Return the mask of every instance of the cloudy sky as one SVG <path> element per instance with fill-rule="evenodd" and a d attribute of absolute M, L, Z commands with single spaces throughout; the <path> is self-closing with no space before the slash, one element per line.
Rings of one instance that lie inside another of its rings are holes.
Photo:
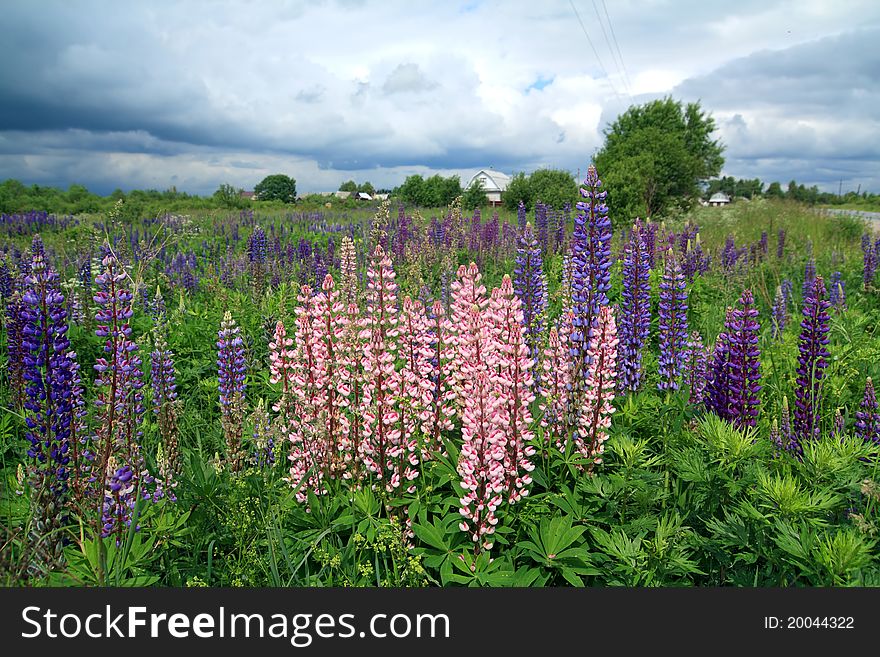
<path fill-rule="evenodd" d="M 509 173 L 547 166 L 583 171 L 602 141 L 602 128 L 629 105 L 664 96 L 699 101 L 715 118 L 726 149 L 725 174 L 786 182 L 792 178 L 836 192 L 838 184 L 880 192 L 880 6 L 876 0 L 594 0 L 451 0 L 432 2 L 417 0 L 89 1 L 3 0 L 0 43 L 0 177 L 64 187 L 78 182 L 100 193 L 135 188 L 177 189 L 210 194 L 223 182 L 250 189 L 267 174 L 282 172 L 295 177 L 299 192 L 332 190 L 349 178 L 391 188 L 413 173 L 468 176 L 489 165 Z"/>

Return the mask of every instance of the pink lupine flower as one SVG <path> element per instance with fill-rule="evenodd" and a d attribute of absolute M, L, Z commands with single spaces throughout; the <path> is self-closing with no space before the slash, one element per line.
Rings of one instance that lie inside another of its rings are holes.
<path fill-rule="evenodd" d="M 529 473 L 535 469 L 529 458 L 535 454 L 534 447 L 528 443 L 534 438 L 530 427 L 532 418 L 529 406 L 535 397 L 531 391 L 534 385 L 532 370 L 533 365 L 523 333 L 521 300 L 515 295 L 510 276 L 504 275 L 501 286 L 492 291 L 489 309 L 494 339 L 496 343 L 494 357 L 496 394 L 500 400 L 499 410 L 505 433 L 505 474 L 507 501 L 512 504 L 528 494 L 528 487 L 532 481 Z"/>
<path fill-rule="evenodd" d="M 615 320 L 611 308 L 602 305 L 597 323 L 590 341 L 586 391 L 585 399 L 587 407 L 581 415 L 575 438 L 575 445 L 581 454 L 592 461 L 587 471 L 592 471 L 592 464 L 601 464 L 605 441 L 608 437 L 607 431 L 611 423 L 611 416 L 615 411 L 612 402 L 615 396 L 616 365 L 618 340 Z"/>
<path fill-rule="evenodd" d="M 465 334 L 470 321 L 471 309 L 476 308 L 479 316 L 488 306 L 487 289 L 481 282 L 482 277 L 476 264 L 472 262 L 468 267 L 460 266 L 457 273 L 457 280 L 452 282 L 450 287 L 452 299 L 450 311 L 452 325 L 454 329 L 455 357 L 452 361 L 451 373 L 456 393 L 461 398 L 465 377 L 464 370 L 476 360 L 482 363 L 484 359 L 479 350 L 484 347 L 479 343 L 469 343 Z M 467 353 L 471 348 L 477 348 L 477 353 Z"/>
<path fill-rule="evenodd" d="M 463 518 L 459 526 L 462 531 L 468 532 L 474 544 L 475 553 L 491 549 L 493 544 L 490 539 L 498 522 L 495 512 L 503 501 L 505 489 L 505 442 L 499 414 L 500 398 L 493 394 L 493 387 L 487 371 L 480 371 L 469 386 L 469 394 L 465 397 L 462 418 L 462 444 L 457 468 L 464 494 L 460 501 L 460 513 Z"/>
<path fill-rule="evenodd" d="M 399 344 L 399 315 L 396 303 L 397 286 L 391 261 L 380 245 L 376 246 L 367 274 L 366 315 L 361 322 L 361 339 L 363 343 L 364 384 L 361 405 L 363 438 L 360 444 L 361 459 L 365 467 L 377 480 L 384 481 L 386 491 L 391 492 L 417 476 L 418 457 L 415 441 L 401 429 L 399 408 L 394 400 L 400 388 L 399 375 L 394 366 Z"/>
<path fill-rule="evenodd" d="M 314 297 L 311 310 L 314 314 L 315 325 L 322 348 L 317 352 L 317 365 L 321 370 L 324 387 L 319 393 L 318 426 L 322 429 L 326 460 L 323 466 L 332 477 L 346 468 L 345 453 L 348 449 L 349 421 L 345 411 L 349 404 L 350 380 L 348 371 L 339 360 L 348 319 L 340 299 L 340 292 L 334 289 L 334 279 L 327 273 L 322 284 L 322 292 Z"/>
<path fill-rule="evenodd" d="M 541 396 L 539 407 L 543 414 L 540 423 L 544 430 L 545 448 L 554 445 L 563 451 L 566 439 L 565 423 L 569 392 L 571 388 L 572 360 L 568 340 L 571 323 L 570 313 L 560 318 L 558 326 L 550 328 L 548 340 L 542 359 Z"/>
<path fill-rule="evenodd" d="M 326 456 L 326 446 L 321 439 L 318 418 L 322 392 L 325 388 L 325 372 L 319 367 L 324 357 L 322 353 L 323 346 L 319 332 L 320 322 L 316 320 L 317 311 L 313 307 L 316 301 L 309 286 L 303 285 L 298 298 L 299 305 L 296 309 L 296 336 L 290 373 L 290 386 L 293 408 L 288 429 L 291 446 L 289 457 L 291 464 L 288 481 L 296 491 L 297 501 L 306 502 L 310 490 L 318 495 L 327 493 L 324 483 Z"/>
<path fill-rule="evenodd" d="M 433 303 L 430 324 L 430 340 L 428 345 L 430 370 L 428 377 L 431 386 L 428 418 L 422 425 L 422 431 L 427 438 L 426 449 L 423 453 L 423 458 L 428 458 L 434 449 L 444 454 L 441 432 L 453 430 L 453 419 L 456 413 L 456 394 L 452 377 L 453 362 L 455 358 L 455 344 L 452 324 L 445 314 L 442 302 L 438 300 Z"/>
<path fill-rule="evenodd" d="M 399 382 L 398 403 L 400 411 L 400 427 L 402 441 L 418 443 L 417 436 L 421 428 L 431 418 L 432 388 L 431 375 L 432 371 L 431 326 L 422 303 L 407 296 L 403 301 L 401 309 L 401 320 L 400 355 L 403 364 L 399 372 Z M 420 454 L 429 453 L 430 447 L 423 440 L 420 448 Z"/>
<path fill-rule="evenodd" d="M 340 264 L 342 297 L 343 303 L 348 304 L 356 303 L 358 298 L 357 263 L 357 257 L 355 247 L 352 239 L 348 236 L 344 236 L 340 248 Z"/>
<path fill-rule="evenodd" d="M 343 478 L 357 481 L 363 476 L 364 472 L 360 465 L 362 435 L 361 428 L 363 422 L 362 407 L 364 379 L 363 352 L 360 335 L 360 325 L 361 321 L 359 307 L 354 303 L 349 303 L 345 309 L 346 319 L 340 342 L 339 367 L 343 371 L 349 386 L 348 408 L 350 420 L 346 448 L 343 454 L 346 465 Z"/>

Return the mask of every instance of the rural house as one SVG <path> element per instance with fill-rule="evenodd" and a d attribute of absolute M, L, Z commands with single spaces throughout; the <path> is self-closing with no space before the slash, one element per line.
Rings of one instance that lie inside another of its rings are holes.
<path fill-rule="evenodd" d="M 491 205 L 500 205 L 502 200 L 502 194 L 506 189 L 511 179 L 508 175 L 490 168 L 481 170 L 471 178 L 467 185 L 469 187 L 476 182 L 480 182 Z"/>
<path fill-rule="evenodd" d="M 729 196 L 722 192 L 717 192 L 710 197 L 708 204 L 714 207 L 724 206 L 732 202 Z"/>

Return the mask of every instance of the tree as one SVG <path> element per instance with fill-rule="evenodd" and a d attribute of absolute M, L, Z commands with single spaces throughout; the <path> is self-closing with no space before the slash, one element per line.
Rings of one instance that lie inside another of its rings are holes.
<path fill-rule="evenodd" d="M 368 181 L 357 186 L 355 191 L 359 192 L 363 192 L 372 195 L 376 193 L 374 186 Z"/>
<path fill-rule="evenodd" d="M 527 210 L 531 210 L 532 204 L 531 191 L 528 179 L 524 172 L 517 172 L 511 179 L 502 195 L 502 199 L 505 207 L 509 210 L 514 211 L 518 209 L 519 201 L 523 202 Z"/>
<path fill-rule="evenodd" d="M 777 181 L 773 181 L 768 187 L 765 194 L 769 198 L 774 198 L 779 199 L 784 198 L 784 193 L 782 189 L 781 184 Z"/>
<path fill-rule="evenodd" d="M 286 203 L 293 203 L 296 199 L 296 183 L 294 179 L 284 174 L 274 174 L 266 177 L 254 187 L 255 196 L 260 200 L 277 200 Z"/>
<path fill-rule="evenodd" d="M 649 217 L 676 207 L 687 207 L 699 196 L 701 183 L 719 174 L 724 162 L 722 155 L 724 147 L 719 141 L 711 138 L 715 125 L 714 119 L 701 110 L 699 103 L 683 104 L 670 98 L 630 107 L 604 130 L 605 143 L 593 160 L 608 192 L 608 203 L 614 221 L 628 222 L 635 216 Z"/>
<path fill-rule="evenodd" d="M 398 189 L 396 193 L 405 204 L 415 206 L 426 206 L 425 199 L 425 181 L 421 175 L 416 174 L 406 177 L 404 182 Z"/>
<path fill-rule="evenodd" d="M 229 184 L 223 182 L 213 194 L 213 199 L 222 207 L 232 209 L 245 208 L 246 202 L 241 196 L 241 190 L 236 188 Z"/>
<path fill-rule="evenodd" d="M 483 187 L 481 180 L 475 180 L 464 192 L 462 198 L 462 205 L 464 209 L 471 210 L 488 205 L 488 198 Z"/>
<path fill-rule="evenodd" d="M 566 202 L 574 204 L 578 197 L 578 185 L 571 173 L 560 169 L 539 169 L 531 174 L 528 179 L 530 197 L 535 203 L 540 202 L 555 208 L 561 208 Z"/>
<path fill-rule="evenodd" d="M 350 180 L 343 183 L 339 186 L 339 191 L 356 192 L 358 191 L 358 186 L 354 180 Z"/>

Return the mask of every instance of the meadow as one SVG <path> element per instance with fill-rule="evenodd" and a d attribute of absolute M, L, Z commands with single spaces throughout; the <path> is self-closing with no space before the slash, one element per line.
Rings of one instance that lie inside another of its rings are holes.
<path fill-rule="evenodd" d="M 119 207 L 104 215 L 58 216 L 37 212 L 0 216 L 0 296 L 3 312 L 0 393 L 0 582 L 10 586 L 879 586 L 880 418 L 872 381 L 880 374 L 880 238 L 857 218 L 824 216 L 798 203 L 760 199 L 645 221 L 608 216 L 601 184 L 591 169 L 576 207 L 538 207 L 527 213 L 404 208 L 395 202 L 355 209 L 301 208 L 129 217 Z"/>

